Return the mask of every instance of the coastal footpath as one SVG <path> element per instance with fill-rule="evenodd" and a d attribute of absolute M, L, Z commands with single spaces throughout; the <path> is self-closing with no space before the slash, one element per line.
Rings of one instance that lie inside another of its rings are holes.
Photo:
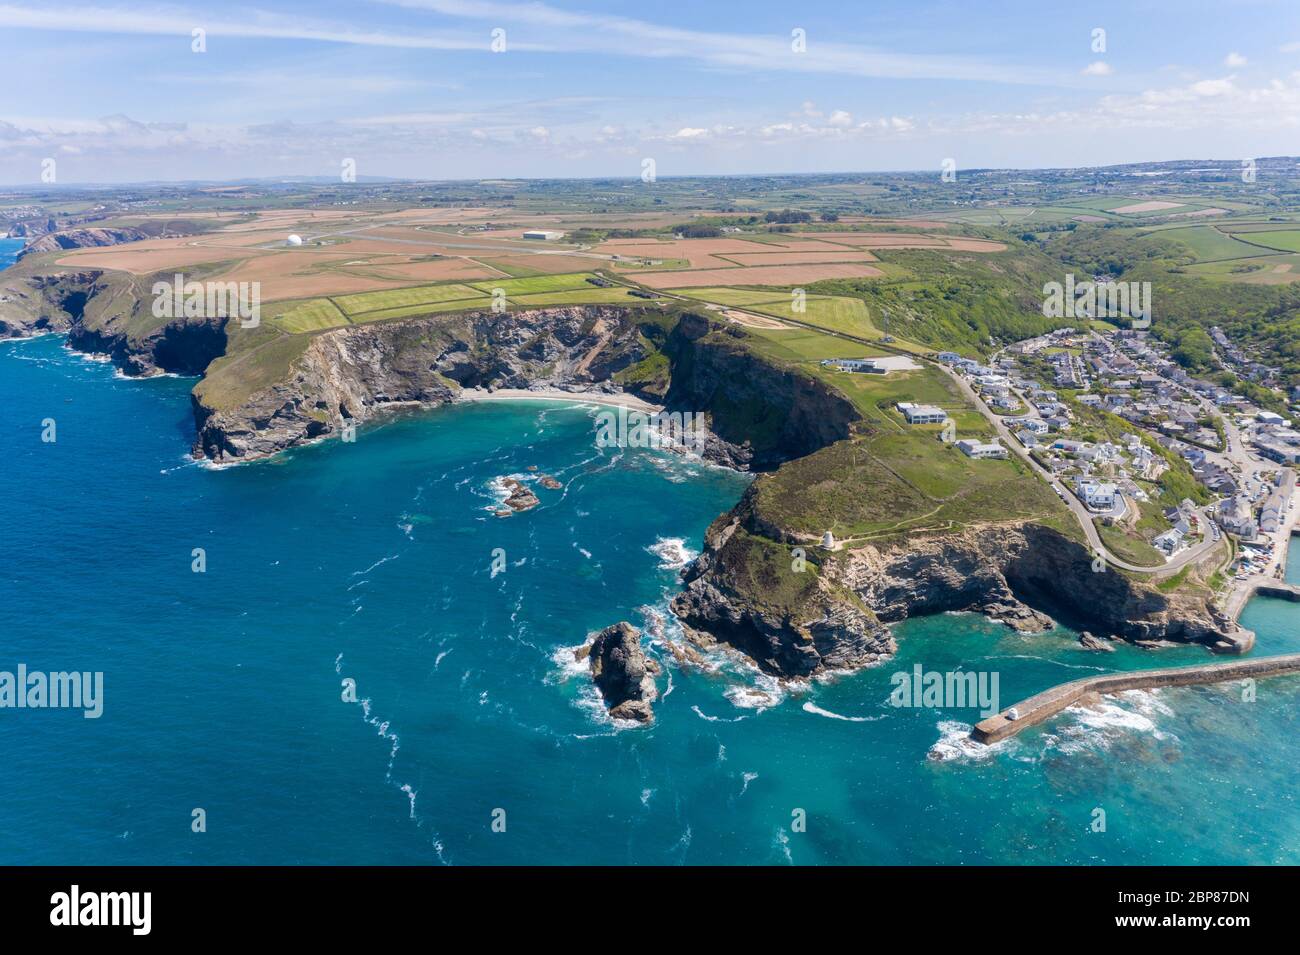
<path fill-rule="evenodd" d="M 1129 690 L 1218 683 L 1300 673 L 1300 653 L 1251 660 L 1113 674 L 1086 678 L 1055 686 L 977 724 L 970 737 L 980 743 L 991 744 L 1011 737 L 1092 696 L 1117 693 Z"/>

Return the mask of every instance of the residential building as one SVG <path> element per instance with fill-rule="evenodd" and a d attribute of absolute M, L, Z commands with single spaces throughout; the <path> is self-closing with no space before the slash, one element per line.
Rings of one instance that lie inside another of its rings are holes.
<path fill-rule="evenodd" d="M 980 459 L 1004 459 L 1008 457 L 1008 451 L 999 443 L 983 443 L 969 439 L 957 441 L 957 447 L 969 457 Z"/>
<path fill-rule="evenodd" d="M 907 402 L 901 402 L 896 405 L 899 412 L 903 414 L 908 424 L 943 424 L 947 419 L 947 413 L 938 407 Z"/>

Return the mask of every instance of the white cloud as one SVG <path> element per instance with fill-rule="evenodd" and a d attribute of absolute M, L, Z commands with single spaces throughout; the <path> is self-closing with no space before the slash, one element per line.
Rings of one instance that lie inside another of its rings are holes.
<path fill-rule="evenodd" d="M 1247 58 L 1239 53 L 1234 51 L 1229 53 L 1224 60 L 1224 65 L 1231 68 L 1237 68 L 1245 66 L 1248 62 Z"/>
<path fill-rule="evenodd" d="M 1095 76 L 1106 76 L 1111 75 L 1113 71 L 1110 65 L 1106 61 L 1098 60 L 1090 63 L 1080 72 L 1084 75 Z"/>
<path fill-rule="evenodd" d="M 833 127 L 847 127 L 852 125 L 852 117 L 849 112 L 842 110 L 835 110 L 829 118 L 828 124 Z"/>
<path fill-rule="evenodd" d="M 0 27 L 76 32 L 175 36 L 184 40 L 183 49 L 188 56 L 192 29 L 200 27 L 206 30 L 209 51 L 224 37 L 313 40 L 321 42 L 357 45 L 449 50 L 488 50 L 488 41 L 480 35 L 466 33 L 433 35 L 413 33 L 394 34 L 354 27 L 348 24 L 326 23 L 296 16 L 288 17 L 257 11 L 245 18 L 228 19 L 170 8 L 149 11 L 102 7 L 46 7 L 37 10 L 0 3 Z M 516 48 L 531 48 L 513 43 Z"/>

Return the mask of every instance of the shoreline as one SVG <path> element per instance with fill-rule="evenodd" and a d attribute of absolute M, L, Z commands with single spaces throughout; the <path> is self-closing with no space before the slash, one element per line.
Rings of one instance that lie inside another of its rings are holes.
<path fill-rule="evenodd" d="M 651 413 L 662 412 L 664 408 L 629 393 L 621 392 L 571 392 L 558 389 L 496 389 L 489 391 L 478 388 L 465 388 L 458 394 L 452 403 L 487 401 L 529 400 L 564 401 L 603 406 L 620 407 Z"/>

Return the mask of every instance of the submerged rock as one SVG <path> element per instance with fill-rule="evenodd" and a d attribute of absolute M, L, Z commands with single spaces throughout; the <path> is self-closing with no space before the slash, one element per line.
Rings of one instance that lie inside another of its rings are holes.
<path fill-rule="evenodd" d="M 654 678 L 662 670 L 657 662 L 647 657 L 640 643 L 640 632 L 625 621 L 606 628 L 595 635 L 591 642 L 574 652 L 578 660 L 589 659 L 593 681 L 614 718 L 647 722 L 653 721 L 652 703 L 657 699 L 658 693 Z"/>
<path fill-rule="evenodd" d="M 1110 643 L 1103 639 L 1095 636 L 1087 631 L 1083 631 L 1078 639 L 1080 644 L 1085 650 L 1107 652 L 1114 652 L 1115 648 Z"/>

